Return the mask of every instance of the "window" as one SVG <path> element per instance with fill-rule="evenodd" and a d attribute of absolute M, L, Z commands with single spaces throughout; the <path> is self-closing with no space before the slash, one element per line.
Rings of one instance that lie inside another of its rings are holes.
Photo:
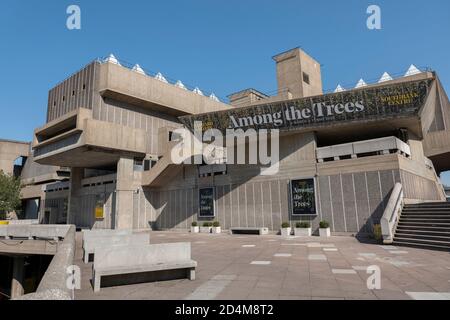
<path fill-rule="evenodd" d="M 75 96 L 75 90 L 72 91 L 72 96 Z"/>
<path fill-rule="evenodd" d="M 83 84 L 83 85 L 82 89 L 85 90 L 86 88 L 86 84 Z"/>
<path fill-rule="evenodd" d="M 65 101 L 65 96 L 63 96 L 62 100 Z"/>
<path fill-rule="evenodd" d="M 171 131 L 169 131 L 169 141 L 180 141 L 181 139 L 181 135 L 179 133 L 175 133 Z"/>
<path fill-rule="evenodd" d="M 303 72 L 303 81 L 308 84 L 310 84 L 310 82 L 309 75 L 307 73 Z"/>

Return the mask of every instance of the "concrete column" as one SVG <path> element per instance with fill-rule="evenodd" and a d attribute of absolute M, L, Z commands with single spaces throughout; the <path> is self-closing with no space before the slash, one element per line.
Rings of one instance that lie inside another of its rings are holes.
<path fill-rule="evenodd" d="M 23 285 L 24 279 L 24 265 L 25 261 L 24 257 L 14 257 L 13 260 L 13 274 L 11 286 L 11 299 L 17 298 L 23 295 L 24 293 L 24 289 Z"/>
<path fill-rule="evenodd" d="M 77 168 L 73 167 L 72 169 L 71 167 L 70 189 L 68 203 L 67 224 L 76 224 L 76 217 L 79 213 L 80 203 L 79 192 L 81 188 L 81 181 L 83 178 L 84 168 Z"/>
<path fill-rule="evenodd" d="M 133 185 L 134 177 L 133 167 L 134 163 L 134 159 L 131 157 L 121 157 L 117 164 L 117 174 L 116 197 L 116 229 L 133 229 L 133 194 L 135 189 Z"/>

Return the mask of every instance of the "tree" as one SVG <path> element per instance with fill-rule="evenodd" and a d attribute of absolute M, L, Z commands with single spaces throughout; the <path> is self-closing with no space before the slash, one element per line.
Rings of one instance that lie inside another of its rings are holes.
<path fill-rule="evenodd" d="M 1 169 L 0 172 L 0 219 L 4 219 L 6 214 L 12 211 L 19 209 L 21 204 L 20 193 L 21 189 L 20 180 L 10 175 L 5 174 Z"/>

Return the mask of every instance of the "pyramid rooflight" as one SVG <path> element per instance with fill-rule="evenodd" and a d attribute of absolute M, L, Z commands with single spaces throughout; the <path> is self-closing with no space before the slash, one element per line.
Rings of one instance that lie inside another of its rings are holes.
<path fill-rule="evenodd" d="M 218 102 L 220 101 L 214 93 L 210 93 L 212 94 L 209 96 L 210 99 L 215 101 Z"/>
<path fill-rule="evenodd" d="M 204 96 L 203 92 L 197 87 L 195 87 L 193 91 L 194 93 Z"/>
<path fill-rule="evenodd" d="M 342 92 L 346 90 L 339 84 L 338 85 L 334 91 L 334 93 Z"/>
<path fill-rule="evenodd" d="M 134 71 L 141 74 L 145 75 L 146 74 L 144 70 L 141 68 L 139 64 L 136 64 L 132 69 L 132 71 Z"/>
<path fill-rule="evenodd" d="M 366 82 L 361 78 L 358 82 L 356 86 L 354 87 L 357 88 L 361 88 L 367 86 Z"/>
<path fill-rule="evenodd" d="M 405 77 L 411 76 L 414 75 L 419 74 L 422 72 L 413 64 L 411 64 L 411 65 L 407 71 L 405 75 Z"/>
<path fill-rule="evenodd" d="M 187 89 L 183 83 L 179 80 L 175 83 L 175 86 L 182 89 L 187 90 Z"/>
<path fill-rule="evenodd" d="M 378 83 L 382 83 L 384 82 L 393 80 L 393 78 L 386 72 L 385 71 L 379 80 Z"/>
<path fill-rule="evenodd" d="M 110 54 L 104 61 L 104 62 L 111 63 L 119 65 L 121 65 L 114 55 L 112 54 Z"/>
<path fill-rule="evenodd" d="M 163 75 L 159 72 L 158 72 L 154 78 L 165 83 L 169 83 L 168 82 Z"/>

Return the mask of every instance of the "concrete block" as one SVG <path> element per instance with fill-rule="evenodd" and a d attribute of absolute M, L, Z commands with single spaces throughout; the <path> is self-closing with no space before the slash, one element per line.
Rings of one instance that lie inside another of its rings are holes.
<path fill-rule="evenodd" d="M 89 240 L 84 243 L 83 254 L 85 264 L 88 263 L 90 254 L 94 254 L 94 260 L 95 258 L 95 250 L 99 250 L 99 248 L 110 248 L 114 246 L 144 245 L 149 244 L 150 240 L 150 237 L 148 233 L 138 233 L 138 234 L 110 235 L 102 237 L 101 236 L 97 237 L 89 238 Z"/>
<path fill-rule="evenodd" d="M 95 250 L 95 259 L 93 267 L 93 275 L 94 291 L 98 292 L 100 288 L 102 276 L 124 274 L 143 273 L 155 271 L 173 270 L 186 269 L 186 275 L 190 280 L 195 280 L 195 270 L 197 263 L 191 259 L 191 245 L 188 241 L 181 243 L 174 243 L 146 245 L 112 246 L 114 247 L 100 247 Z"/>

